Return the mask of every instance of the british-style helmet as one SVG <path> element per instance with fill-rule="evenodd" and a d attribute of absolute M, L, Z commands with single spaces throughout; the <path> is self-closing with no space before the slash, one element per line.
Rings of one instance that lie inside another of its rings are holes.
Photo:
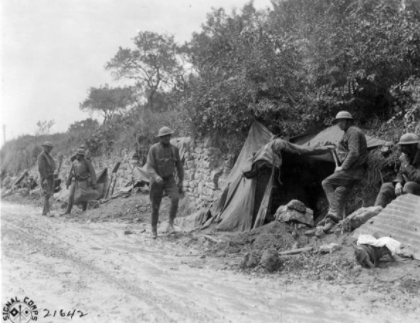
<path fill-rule="evenodd" d="M 352 115 L 347 111 L 340 111 L 336 116 L 335 120 L 342 119 L 353 119 Z"/>
<path fill-rule="evenodd" d="M 160 137 L 172 134 L 175 133 L 168 127 L 165 126 L 161 128 L 160 129 L 158 133 L 157 137 Z"/>
<path fill-rule="evenodd" d="M 400 140 L 397 145 L 406 145 L 419 143 L 420 140 L 418 135 L 414 133 L 407 133 L 403 135 L 402 135 L 400 139 Z"/>
<path fill-rule="evenodd" d="M 53 148 L 53 144 L 51 142 L 47 141 L 43 143 L 42 146 L 50 147 Z"/>

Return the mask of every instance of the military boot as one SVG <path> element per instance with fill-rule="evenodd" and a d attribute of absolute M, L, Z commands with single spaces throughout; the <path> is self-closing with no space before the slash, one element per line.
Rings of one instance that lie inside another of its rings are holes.
<path fill-rule="evenodd" d="M 175 219 L 178 207 L 178 200 L 173 200 L 171 204 L 169 215 L 169 220 L 168 225 L 166 231 L 169 235 L 170 234 L 175 232 L 174 225 L 174 219 Z"/>
<path fill-rule="evenodd" d="M 175 232 L 174 226 L 173 223 L 173 219 L 172 221 L 170 220 L 169 220 L 166 230 L 167 233 L 170 234 Z"/>
<path fill-rule="evenodd" d="M 47 216 L 50 212 L 49 198 L 48 196 L 44 196 L 44 203 L 42 215 L 46 215 Z"/>
<path fill-rule="evenodd" d="M 64 215 L 71 214 L 72 206 L 73 208 L 73 202 L 71 201 L 70 200 L 68 204 L 65 212 L 60 215 Z"/>
<path fill-rule="evenodd" d="M 157 239 L 157 226 L 152 226 L 152 233 L 151 235 L 152 239 Z"/>

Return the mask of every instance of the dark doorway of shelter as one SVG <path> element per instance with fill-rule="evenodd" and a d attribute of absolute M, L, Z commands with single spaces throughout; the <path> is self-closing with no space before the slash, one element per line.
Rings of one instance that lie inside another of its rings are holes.
<path fill-rule="evenodd" d="M 277 183 L 273 188 L 271 210 L 270 214 L 274 215 L 278 207 L 286 204 L 294 198 L 302 202 L 309 208 L 313 210 L 315 224 L 328 212 L 328 203 L 321 184 L 322 180 L 334 172 L 334 164 L 326 161 L 318 160 L 304 156 L 298 156 L 293 154 L 283 153 L 283 163 L 280 170 L 281 174 L 280 176 L 282 184 Z"/>

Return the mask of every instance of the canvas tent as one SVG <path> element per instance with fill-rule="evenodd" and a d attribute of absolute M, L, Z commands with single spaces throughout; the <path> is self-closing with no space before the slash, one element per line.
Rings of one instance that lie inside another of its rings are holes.
<path fill-rule="evenodd" d="M 329 168 L 323 167 L 317 167 L 332 172 L 334 168 L 333 160 L 330 154 L 319 156 L 301 156 L 283 155 L 281 160 L 273 153 L 268 144 L 275 137 L 268 129 L 258 122 L 254 122 L 251 127 L 248 136 L 236 161 L 227 179 L 227 186 L 211 211 L 213 216 L 212 221 L 218 223 L 215 230 L 228 231 L 246 231 L 264 224 L 266 217 L 271 210 L 274 188 L 278 186 L 282 190 L 280 179 L 280 165 L 288 159 L 299 158 L 309 162 L 312 160 L 329 164 Z M 327 141 L 333 142 L 341 140 L 343 132 L 336 125 L 317 134 L 298 137 L 294 142 L 300 145 L 314 146 L 319 143 Z M 384 144 L 385 142 L 367 136 L 368 148 L 373 148 Z M 300 178 L 293 178 L 293 182 L 299 182 Z M 320 181 L 316 184 L 321 189 Z"/>

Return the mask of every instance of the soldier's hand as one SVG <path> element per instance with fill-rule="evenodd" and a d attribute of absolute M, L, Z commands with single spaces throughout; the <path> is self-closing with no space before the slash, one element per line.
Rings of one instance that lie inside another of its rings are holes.
<path fill-rule="evenodd" d="M 155 180 L 156 183 L 159 184 L 163 182 L 163 181 L 162 177 L 158 176 L 157 176 Z"/>
<path fill-rule="evenodd" d="M 325 145 L 324 148 L 330 150 L 334 150 L 336 147 L 333 145 Z"/>
<path fill-rule="evenodd" d="M 336 166 L 335 171 L 335 172 L 342 171 L 343 167 L 342 169 L 342 166 Z"/>
<path fill-rule="evenodd" d="M 396 196 L 400 196 L 402 194 L 402 190 L 403 188 L 401 183 L 397 183 L 395 187 L 395 192 Z"/>
<path fill-rule="evenodd" d="M 400 161 L 402 166 L 405 167 L 410 164 L 410 159 L 408 155 L 404 153 L 402 153 L 399 158 Z"/>

